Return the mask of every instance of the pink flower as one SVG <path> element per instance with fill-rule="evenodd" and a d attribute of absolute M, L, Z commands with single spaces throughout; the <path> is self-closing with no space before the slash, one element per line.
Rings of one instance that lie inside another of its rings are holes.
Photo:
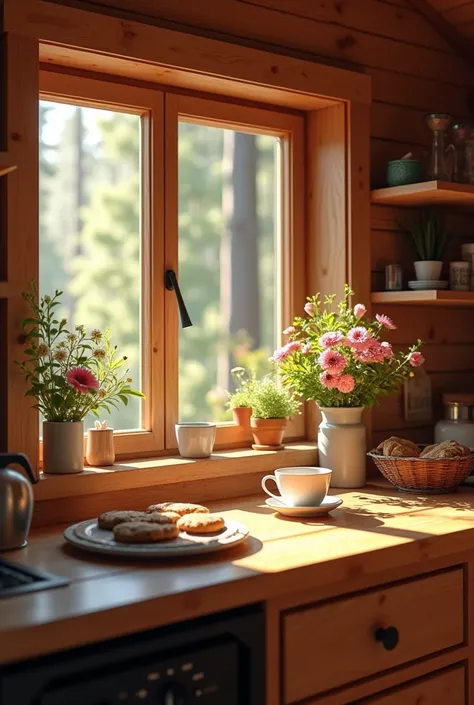
<path fill-rule="evenodd" d="M 380 345 L 383 350 L 384 357 L 387 359 L 391 359 L 393 355 L 393 352 L 391 344 L 389 342 L 383 341 Z"/>
<path fill-rule="evenodd" d="M 314 304 L 310 302 L 307 302 L 304 307 L 304 310 L 308 316 L 313 316 L 314 314 Z"/>
<path fill-rule="evenodd" d="M 344 336 L 339 330 L 334 332 L 328 332 L 324 334 L 320 337 L 319 342 L 320 346 L 324 348 L 331 348 L 342 342 L 344 340 Z"/>
<path fill-rule="evenodd" d="M 296 330 L 294 326 L 288 326 L 283 332 L 283 334 L 288 335 L 290 335 L 296 332 Z"/>
<path fill-rule="evenodd" d="M 293 352 L 301 349 L 301 343 L 297 341 L 291 341 L 282 347 L 274 351 L 273 355 L 271 359 L 276 362 L 279 363 L 284 360 Z"/>
<path fill-rule="evenodd" d="M 376 314 L 376 316 L 375 317 L 379 324 L 389 330 L 394 330 L 397 328 L 390 317 L 384 314 Z"/>
<path fill-rule="evenodd" d="M 302 347 L 301 352 L 304 354 L 309 354 L 311 351 L 311 347 L 310 343 L 307 343 Z"/>
<path fill-rule="evenodd" d="M 358 320 L 364 316 L 367 310 L 364 304 L 356 304 L 354 308 L 354 315 Z"/>
<path fill-rule="evenodd" d="M 319 378 L 322 384 L 327 388 L 336 388 L 337 386 L 339 377 L 327 371 L 321 373 Z"/>
<path fill-rule="evenodd" d="M 337 389 L 341 392 L 347 394 L 353 391 L 355 385 L 355 381 L 353 376 L 349 374 L 345 374 L 337 378 Z"/>
<path fill-rule="evenodd" d="M 334 374 L 339 374 L 345 369 L 346 365 L 346 360 L 344 356 L 340 353 L 334 350 L 328 349 L 321 353 L 318 359 L 319 364 L 326 370 Z"/>
<path fill-rule="evenodd" d="M 364 347 L 358 347 L 354 350 L 353 354 L 356 359 L 361 362 L 370 364 L 371 363 L 383 363 L 387 354 L 385 348 L 374 339 L 371 339 L 366 342 Z"/>
<path fill-rule="evenodd" d="M 415 352 L 410 353 L 408 357 L 409 362 L 412 367 L 418 367 L 422 365 L 425 361 L 425 359 L 423 355 L 419 352 L 415 351 Z"/>
<path fill-rule="evenodd" d="M 347 344 L 353 347 L 360 347 L 365 348 L 367 343 L 372 337 L 371 332 L 364 327 L 360 326 L 359 327 L 355 327 L 350 330 L 347 335 Z"/>
<path fill-rule="evenodd" d="M 74 367 L 69 370 L 66 375 L 66 379 L 69 385 L 81 394 L 86 394 L 92 391 L 95 391 L 99 389 L 99 383 L 95 375 L 91 371 L 84 367 Z"/>

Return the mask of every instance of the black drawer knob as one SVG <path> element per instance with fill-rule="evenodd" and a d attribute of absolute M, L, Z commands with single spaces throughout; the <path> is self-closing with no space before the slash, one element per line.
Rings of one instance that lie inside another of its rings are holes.
<path fill-rule="evenodd" d="M 381 642 L 384 648 L 389 651 L 395 649 L 399 642 L 399 633 L 396 627 L 390 626 L 386 628 L 378 628 L 375 633 L 375 639 L 379 642 Z"/>

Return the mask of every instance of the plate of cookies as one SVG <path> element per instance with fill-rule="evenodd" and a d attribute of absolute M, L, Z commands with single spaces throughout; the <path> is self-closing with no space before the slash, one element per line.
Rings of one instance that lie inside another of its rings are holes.
<path fill-rule="evenodd" d="M 222 550 L 240 543 L 248 537 L 250 531 L 242 524 L 210 512 L 208 508 L 197 504 L 173 502 L 164 502 L 151 505 L 146 511 L 118 510 L 105 512 L 96 519 L 90 519 L 68 527 L 64 533 L 66 541 L 75 546 L 91 552 L 126 557 L 175 557 L 189 555 L 195 555 Z"/>

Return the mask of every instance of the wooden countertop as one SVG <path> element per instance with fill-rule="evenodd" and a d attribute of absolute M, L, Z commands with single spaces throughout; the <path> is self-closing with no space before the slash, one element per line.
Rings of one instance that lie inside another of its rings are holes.
<path fill-rule="evenodd" d="M 367 576 L 474 548 L 474 489 L 464 488 L 455 494 L 419 497 L 400 493 L 386 485 L 374 484 L 357 491 L 330 491 L 343 497 L 345 503 L 328 517 L 308 520 L 284 519 L 267 508 L 263 496 L 217 503 L 213 508 L 249 526 L 251 536 L 246 543 L 219 554 L 177 561 L 139 562 L 112 560 L 86 553 L 65 544 L 62 535 L 63 527 L 50 527 L 34 531 L 30 537 L 28 548 L 4 555 L 10 560 L 69 577 L 70 586 L 0 600 L 0 663 L 6 663 L 199 616 L 204 614 L 287 594 L 303 588 L 308 590 L 354 579 L 355 574 Z"/>

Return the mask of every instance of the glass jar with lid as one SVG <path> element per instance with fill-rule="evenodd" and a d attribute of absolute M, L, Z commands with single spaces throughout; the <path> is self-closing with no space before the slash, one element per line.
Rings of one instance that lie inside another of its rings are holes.
<path fill-rule="evenodd" d="M 439 443 L 448 440 L 454 440 L 464 445 L 474 448 L 474 420 L 473 416 L 474 408 L 474 393 L 460 393 L 449 393 L 443 394 L 444 419 L 439 421 L 435 427 L 435 442 Z"/>

